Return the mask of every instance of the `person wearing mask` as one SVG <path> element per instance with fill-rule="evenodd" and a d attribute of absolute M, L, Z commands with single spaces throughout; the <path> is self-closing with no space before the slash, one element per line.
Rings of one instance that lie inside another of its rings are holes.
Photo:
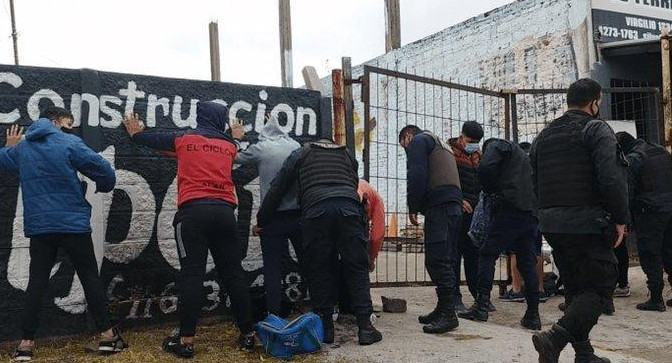
<path fill-rule="evenodd" d="M 228 108 L 218 103 L 201 101 L 197 103 L 196 129 L 187 131 L 169 132 L 145 131 L 143 123 L 136 114 L 126 114 L 124 123 L 132 142 L 166 152 L 174 152 L 177 160 L 178 210 L 174 218 L 175 237 L 180 266 L 178 281 L 179 295 L 178 313 L 180 326 L 178 331 L 165 339 L 162 346 L 165 351 L 182 358 L 194 357 L 194 339 L 204 297 L 203 282 L 205 277 L 207 257 L 210 251 L 221 280 L 229 296 L 240 334 L 237 342 L 243 349 L 252 350 L 255 342 L 251 316 L 249 287 L 241 264 L 244 252 L 239 239 L 234 211 L 237 205 L 234 182 L 232 178 L 232 166 L 238 149 L 234 140 L 243 138 L 243 127 L 235 121 L 232 126 L 232 136 L 225 132 L 229 123 Z"/>
<path fill-rule="evenodd" d="M 322 139 L 308 143 L 296 150 L 287 158 L 265 197 L 257 215 L 257 224 L 262 230 L 274 219 L 282 200 L 294 184 L 298 184 L 298 197 L 304 241 L 304 250 L 312 305 L 314 310 L 322 319 L 324 330 L 324 342 L 330 344 L 334 342 L 333 316 L 339 276 L 338 269 L 333 264 L 340 257 L 353 311 L 357 319 L 359 345 L 368 345 L 381 341 L 383 335 L 371 324 L 370 317 L 373 311 L 370 293 L 369 262 L 367 251 L 365 215 L 358 193 L 358 163 L 352 154 L 343 146 L 336 145 L 332 140 Z"/>
<path fill-rule="evenodd" d="M 456 160 L 462 193 L 462 210 L 463 214 L 461 226 L 456 247 L 454 269 L 456 282 L 453 295 L 455 311 L 462 312 L 467 310 L 462 300 L 462 295 L 460 291 L 461 271 L 462 259 L 464 263 L 465 277 L 469 291 L 475 300 L 477 296 L 476 284 L 478 275 L 478 251 L 468 235 L 472 220 L 474 209 L 477 205 L 481 189 L 478 179 L 477 171 L 482 156 L 479 144 L 484 134 L 482 126 L 473 120 L 463 123 L 461 135 L 457 138 L 450 139 L 448 143 L 452 149 Z"/>
<path fill-rule="evenodd" d="M 304 279 L 306 275 L 302 268 L 303 260 L 302 234 L 300 224 L 300 213 L 297 200 L 297 186 L 293 185 L 281 201 L 273 218 L 262 230 L 257 227 L 253 227 L 253 235 L 260 235 L 263 263 L 264 283 L 268 313 L 280 316 L 286 316 L 289 309 L 289 302 L 283 301 L 282 282 L 282 271 L 283 259 L 290 258 L 288 246 L 290 240 L 296 254 L 301 274 Z M 236 155 L 235 162 L 239 164 L 257 165 L 259 172 L 261 202 L 265 198 L 272 181 L 278 174 L 284 162 L 293 151 L 300 148 L 300 144 L 290 137 L 280 126 L 277 118 L 267 115 L 266 122 L 259 132 L 259 141 Z"/>
<path fill-rule="evenodd" d="M 541 362 L 557 362 L 561 351 L 571 342 L 576 353 L 575 362 L 580 363 L 610 362 L 608 359 L 596 357 L 588 336 L 612 296 L 618 275 L 614 250 L 623 240 L 629 216 L 626 171 L 627 164 L 619 148 L 615 134 L 607 123 L 598 119 L 602 87 L 592 79 L 580 79 L 570 86 L 567 95 L 568 112 L 553 122 L 539 134 L 533 143 L 530 155 L 533 172 L 533 181 L 539 204 L 540 229 L 553 249 L 553 255 L 565 287 L 566 308 L 563 315 L 549 330 L 535 334 L 532 340 Z"/>
<path fill-rule="evenodd" d="M 19 362 L 32 360 L 35 336 L 39 327 L 40 313 L 44 294 L 47 290 L 51 272 L 59 250 L 65 252 L 81 281 L 87 304 L 87 309 L 92 316 L 96 328 L 100 333 L 98 350 L 105 353 L 120 352 L 128 347 L 111 321 L 107 308 L 107 297 L 99 272 L 91 234 L 91 206 L 85 198 L 85 192 L 78 176 L 78 172 L 95 182 L 97 192 L 106 193 L 113 190 L 116 182 L 115 172 L 109 163 L 91 149 L 78 137 L 70 134 L 75 119 L 70 112 L 60 107 L 48 107 L 42 111 L 38 119 L 31 124 L 23 140 L 21 136 L 22 130 L 15 126 L 7 130 L 6 146 L 0 149 L 0 170 L 19 174 L 24 211 L 24 234 L 30 241 L 30 272 L 22 320 L 23 339 L 11 357 Z"/>
<path fill-rule="evenodd" d="M 410 222 L 415 226 L 419 226 L 418 213 L 422 213 L 425 217 L 424 230 L 425 266 L 432 282 L 436 285 L 437 304 L 434 310 L 428 314 L 419 317 L 419 323 L 424 324 L 423 331 L 429 334 L 439 334 L 454 330 L 460 325 L 455 313 L 453 297 L 456 281 L 454 266 L 457 240 L 461 225 L 463 199 L 455 156 L 451 148 L 429 131 L 423 131 L 415 125 L 408 125 L 399 132 L 399 142 L 407 154 L 407 199 Z"/>
<path fill-rule="evenodd" d="M 649 291 L 649 300 L 636 306 L 638 310 L 662 312 L 666 310 L 662 294 L 664 288 L 663 271 L 667 273 L 672 285 L 672 158 L 669 152 L 662 146 L 636 139 L 631 135 L 625 132 L 619 132 L 616 136 L 621 147 L 627 158 L 630 186 L 631 211 L 635 229 L 640 262 L 641 266 L 647 277 L 647 283 Z M 672 300 L 668 300 L 667 305 L 672 307 Z"/>
<path fill-rule="evenodd" d="M 484 193 L 495 195 L 495 206 L 491 223 L 483 244 L 479 250 L 479 267 L 477 288 L 478 294 L 475 304 L 467 311 L 458 315 L 462 318 L 479 321 L 487 321 L 490 297 L 493 286 L 496 261 L 503 250 L 510 250 L 516 254 L 518 268 L 522 275 L 526 286 L 532 287 L 525 290 L 527 310 L 520 323 L 523 327 L 534 330 L 541 330 L 541 322 L 538 309 L 539 300 L 538 277 L 535 267 L 536 263 L 535 242 L 537 234 L 536 201 L 532 188 L 531 169 L 528 156 L 517 143 L 501 139 L 489 139 L 483 145 L 484 154 L 478 169 L 478 178 Z"/>

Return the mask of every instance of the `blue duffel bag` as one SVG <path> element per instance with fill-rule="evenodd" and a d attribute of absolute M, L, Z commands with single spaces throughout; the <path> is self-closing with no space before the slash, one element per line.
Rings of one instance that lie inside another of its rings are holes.
<path fill-rule="evenodd" d="M 257 334 L 266 352 L 273 357 L 288 360 L 295 355 L 320 351 L 324 338 L 323 325 L 321 319 L 317 314 L 309 313 L 301 316 L 290 322 L 271 314 L 264 320 L 256 324 Z"/>

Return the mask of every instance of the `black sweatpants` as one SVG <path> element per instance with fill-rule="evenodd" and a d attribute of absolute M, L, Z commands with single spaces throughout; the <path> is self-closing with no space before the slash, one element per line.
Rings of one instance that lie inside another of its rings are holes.
<path fill-rule="evenodd" d="M 306 273 L 302 267 L 304 262 L 303 249 L 303 237 L 300 224 L 300 211 L 297 210 L 293 211 L 281 211 L 276 213 L 273 218 L 264 227 L 261 234 L 261 243 L 263 262 L 264 286 L 266 293 L 267 310 L 276 315 L 280 315 L 283 298 L 286 299 L 282 291 L 283 265 L 291 259 L 288 248 L 288 240 L 291 242 L 297 256 L 300 271 L 303 279 L 306 279 Z"/>
<path fill-rule="evenodd" d="M 243 258 L 242 244 L 238 238 L 237 226 L 233 206 L 223 204 L 194 204 L 181 207 L 176 214 L 174 220 L 176 244 L 181 266 L 178 279 L 179 299 L 180 335 L 184 337 L 194 337 L 197 324 L 204 301 L 204 289 L 203 284 L 206 271 L 206 264 L 209 250 L 213 258 L 219 277 L 230 297 L 231 305 L 238 327 L 243 334 L 252 331 L 250 294 L 241 263 Z"/>
<path fill-rule="evenodd" d="M 323 315 L 332 316 L 337 293 L 339 277 L 335 262 L 340 254 L 345 281 L 347 285 L 353 313 L 358 316 L 369 316 L 372 312 L 372 304 L 370 294 L 370 282 L 368 268 L 366 229 L 363 206 L 358 201 L 342 198 L 333 198 L 319 202 L 303 212 L 302 223 L 304 238 L 304 249 L 312 305 L 315 311 Z"/>
<path fill-rule="evenodd" d="M 653 212 L 649 213 L 634 213 L 634 218 L 639 256 L 642 269 L 647 276 L 647 284 L 652 293 L 659 294 L 664 290 L 663 271 L 667 271 L 672 285 L 672 213 Z"/>
<path fill-rule="evenodd" d="M 550 245 L 553 249 L 553 257 L 564 283 L 567 306 L 563 317 L 558 320 L 558 324 L 567 330 L 573 336 L 576 341 L 584 341 L 588 340 L 590 332 L 597 322 L 605 307 L 613 294 L 618 275 L 616 258 L 614 254 L 614 232 L 600 234 L 560 234 L 550 233 L 545 235 Z"/>
<path fill-rule="evenodd" d="M 112 327 L 107 310 L 107 299 L 99 273 L 90 232 L 80 234 L 47 234 L 34 237 L 30 239 L 30 272 L 29 281 L 26 293 L 25 308 L 23 314 L 23 340 L 34 340 L 39 326 L 40 313 L 44 294 L 47 290 L 51 271 L 56 260 L 58 250 L 63 249 L 71 262 L 82 284 L 87 304 L 87 308 L 93 318 L 94 324 L 99 332 L 104 332 Z"/>
<path fill-rule="evenodd" d="M 461 262 L 464 261 L 465 278 L 469 291 L 474 299 L 477 297 L 478 262 L 478 250 L 474 245 L 468 234 L 471 225 L 473 214 L 463 214 L 460 232 L 458 236 L 458 241 L 456 245 L 457 251 L 455 254 L 456 260 L 454 265 L 455 277 L 456 282 L 453 296 L 457 299 L 462 300 L 462 295 L 460 291 L 461 275 Z"/>
<path fill-rule="evenodd" d="M 502 251 L 509 250 L 517 255 L 517 265 L 526 287 L 525 292 L 526 301 L 528 308 L 534 310 L 538 309 L 539 297 L 539 277 L 536 270 L 537 242 L 538 231 L 536 220 L 529 211 L 523 211 L 510 207 L 502 207 L 496 210 L 487 237 L 479 251 L 478 274 L 478 291 L 479 297 L 490 299 L 491 291 L 494 283 L 495 265 Z"/>
<path fill-rule="evenodd" d="M 461 226 L 461 206 L 457 203 L 450 203 L 443 205 L 435 206 L 428 208 L 425 212 L 425 266 L 432 282 L 436 285 L 436 290 L 437 296 L 440 302 L 449 302 L 454 292 L 455 286 L 460 283 L 456 279 L 454 266 L 457 260 L 456 256 L 457 250 L 456 246 Z"/>

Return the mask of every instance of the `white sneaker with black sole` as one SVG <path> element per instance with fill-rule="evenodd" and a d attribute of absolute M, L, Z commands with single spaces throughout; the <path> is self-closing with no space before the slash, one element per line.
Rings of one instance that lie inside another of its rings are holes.
<path fill-rule="evenodd" d="M 12 357 L 13 361 L 31 361 L 33 356 L 33 352 L 31 348 L 27 350 L 17 348 L 13 353 L 11 357 Z"/>
<path fill-rule="evenodd" d="M 107 354 L 117 353 L 122 351 L 128 348 L 129 346 L 123 339 L 119 333 L 119 332 L 116 328 L 113 329 L 114 335 L 113 339 L 109 340 L 99 340 L 98 350 L 100 353 Z"/>

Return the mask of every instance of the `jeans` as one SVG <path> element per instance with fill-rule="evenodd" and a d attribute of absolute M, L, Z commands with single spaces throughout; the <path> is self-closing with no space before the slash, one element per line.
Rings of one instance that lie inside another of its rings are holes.
<path fill-rule="evenodd" d="M 618 275 L 617 264 L 613 249 L 613 239 L 614 233 L 606 233 L 602 234 L 560 234 L 550 233 L 545 236 L 553 249 L 553 256 L 565 286 L 565 298 L 567 306 L 563 317 L 558 320 L 558 324 L 564 328 L 573 336 L 576 341 L 587 341 L 590 332 L 610 300 L 614 290 Z"/>
<path fill-rule="evenodd" d="M 468 234 L 471 225 L 473 214 L 464 214 L 462 218 L 461 228 L 456 246 L 458 251 L 455 254 L 456 260 L 453 267 L 455 272 L 455 279 L 456 281 L 453 296 L 457 299 L 462 299 L 462 295 L 460 291 L 461 273 L 461 259 L 464 263 L 465 277 L 468 288 L 474 300 L 477 296 L 478 262 L 478 250 L 474 245 Z"/>
<path fill-rule="evenodd" d="M 238 327 L 242 333 L 252 332 L 250 292 L 241 263 L 243 256 L 242 244 L 238 237 L 237 226 L 233 207 L 221 204 L 200 204 L 181 207 L 176 214 L 174 220 L 177 248 L 181 267 L 178 280 L 179 296 L 178 308 L 180 323 L 180 335 L 184 337 L 194 336 L 204 299 L 204 291 L 203 284 L 206 272 L 206 264 L 209 250 L 212 255 L 219 277 L 230 297 L 231 305 Z"/>
<path fill-rule="evenodd" d="M 370 294 L 370 282 L 368 268 L 368 261 L 366 229 L 363 206 L 355 200 L 344 198 L 333 198 L 319 202 L 303 212 L 302 225 L 304 236 L 304 249 L 312 304 L 315 311 L 322 315 L 331 316 L 336 300 L 339 278 L 335 262 L 340 254 L 344 278 L 348 290 L 353 312 L 358 316 L 370 316 L 373 310 Z"/>
<path fill-rule="evenodd" d="M 637 243 L 641 266 L 647 277 L 647 284 L 652 293 L 660 294 L 664 288 L 663 271 L 666 271 L 672 285 L 672 213 L 654 212 L 648 213 L 634 213 L 634 222 L 636 231 Z"/>
<path fill-rule="evenodd" d="M 289 268 L 282 268 L 292 261 L 288 249 L 288 239 L 291 243 L 298 258 L 299 266 L 299 270 L 303 279 L 306 279 L 306 273 L 302 267 L 304 262 L 303 249 L 303 238 L 300 223 L 300 211 L 281 211 L 276 213 L 274 218 L 268 222 L 261 233 L 261 243 L 263 262 L 264 284 L 266 295 L 267 308 L 269 312 L 280 316 L 283 298 L 287 300 L 282 291 L 282 286 L 283 272 Z"/>
<path fill-rule="evenodd" d="M 23 340 L 34 340 L 39 326 L 40 313 L 43 297 L 48 287 L 51 270 L 56 260 L 58 250 L 63 249 L 70 260 L 82 284 L 87 302 L 87 310 L 90 312 L 97 330 L 102 333 L 112 327 L 107 308 L 107 297 L 99 273 L 90 233 L 76 234 L 62 234 L 46 234 L 31 238 L 30 243 L 30 273 L 22 322 Z"/>
<path fill-rule="evenodd" d="M 483 245 L 479 250 L 478 273 L 478 296 L 489 300 L 494 281 L 495 265 L 502 251 L 509 250 L 517 255 L 517 265 L 526 287 L 525 292 L 528 309 L 537 309 L 539 298 L 539 277 L 536 270 L 536 253 L 537 221 L 529 211 L 522 211 L 511 207 L 501 206 L 495 211 L 491 225 Z"/>

